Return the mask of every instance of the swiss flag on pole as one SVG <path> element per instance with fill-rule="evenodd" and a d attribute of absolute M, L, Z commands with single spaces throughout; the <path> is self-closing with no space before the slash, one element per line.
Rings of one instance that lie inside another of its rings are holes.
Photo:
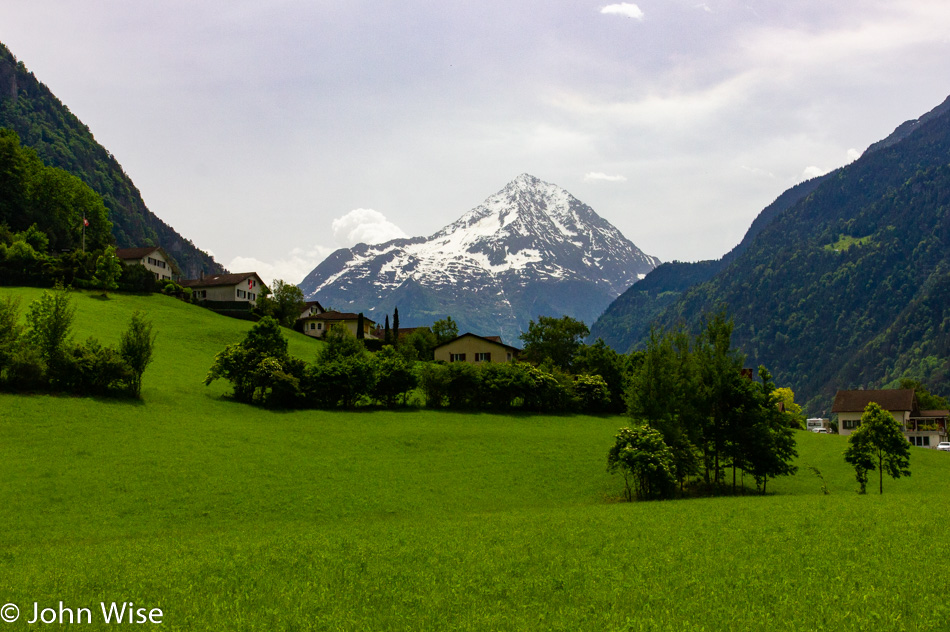
<path fill-rule="evenodd" d="M 84 217 L 83 219 L 83 223 L 84 227 L 88 227 L 89 225 L 89 224 L 88 220 Z"/>

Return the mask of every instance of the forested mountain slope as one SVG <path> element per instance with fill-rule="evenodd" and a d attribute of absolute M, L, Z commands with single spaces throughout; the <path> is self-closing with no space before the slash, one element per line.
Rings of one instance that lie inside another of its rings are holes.
<path fill-rule="evenodd" d="M 745 251 L 754 239 L 773 219 L 812 192 L 832 174 L 822 176 L 799 184 L 786 191 L 756 217 L 740 243 L 720 259 L 695 262 L 668 262 L 657 267 L 643 279 L 630 287 L 610 305 L 591 328 L 591 339 L 603 338 L 606 343 L 618 351 L 624 352 L 638 344 L 648 336 L 652 321 L 667 307 L 673 303 L 688 289 L 710 279 Z"/>
<path fill-rule="evenodd" d="M 905 375 L 920 379 L 935 392 L 950 391 L 950 248 L 950 112 L 942 105 L 912 125 L 903 124 L 900 137 L 888 144 L 878 144 L 855 162 L 825 177 L 812 192 L 769 222 L 742 253 L 710 280 L 689 289 L 654 321 L 667 328 L 683 320 L 690 328 L 698 327 L 703 313 L 724 304 L 735 319 L 735 343 L 749 355 L 748 365 L 764 364 L 774 372 L 778 384 L 792 386 L 813 413 L 827 412 L 836 388 L 879 387 Z"/>
<path fill-rule="evenodd" d="M 63 104 L 0 42 L 0 127 L 14 130 L 19 135 L 22 145 L 34 148 L 45 164 L 60 168 L 80 178 L 102 197 L 108 210 L 117 247 L 156 245 L 163 247 L 175 259 L 185 276 L 194 277 L 201 273 L 221 273 L 225 269 L 159 218 L 149 211 L 132 181 L 112 155 L 95 140 L 91 131 Z"/>

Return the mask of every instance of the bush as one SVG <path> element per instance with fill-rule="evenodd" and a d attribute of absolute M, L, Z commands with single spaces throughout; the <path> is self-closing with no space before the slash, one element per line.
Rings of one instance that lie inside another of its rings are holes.
<path fill-rule="evenodd" d="M 448 379 L 447 392 L 448 405 L 452 408 L 461 409 L 473 409 L 479 407 L 480 373 L 474 365 L 464 362 L 455 362 L 447 365 L 447 375 Z"/>
<path fill-rule="evenodd" d="M 46 365 L 38 349 L 28 344 L 18 344 L 7 355 L 0 376 L 5 387 L 15 391 L 31 391 L 43 389 L 47 387 Z"/>
<path fill-rule="evenodd" d="M 139 263 L 124 265 L 118 281 L 119 288 L 126 291 L 137 292 L 150 293 L 155 291 L 157 285 L 154 274 L 143 265 Z"/>
<path fill-rule="evenodd" d="M 633 493 L 639 499 L 655 499 L 671 497 L 675 491 L 675 478 L 672 452 L 663 440 L 660 432 L 646 425 L 621 428 L 615 438 L 615 443 L 608 453 L 608 472 L 622 471 L 625 485 L 625 495 L 628 501 L 633 499 Z"/>
<path fill-rule="evenodd" d="M 139 312 L 135 311 L 132 316 L 128 329 L 122 335 L 120 345 L 120 352 L 121 356 L 127 364 L 130 371 L 130 377 L 128 381 L 129 393 L 134 397 L 140 397 L 143 373 L 152 360 L 153 347 L 156 335 L 152 329 L 152 323 Z"/>
<path fill-rule="evenodd" d="M 580 375 L 575 377 L 574 386 L 574 397 L 581 412 L 590 413 L 605 413 L 611 411 L 611 398 L 609 389 L 605 380 L 600 375 Z"/>
<path fill-rule="evenodd" d="M 448 367 L 442 363 L 418 363 L 416 367 L 417 379 L 425 400 L 425 406 L 429 408 L 441 408 L 445 405 L 449 390 L 450 378 Z"/>
<path fill-rule="evenodd" d="M 514 407 L 519 403 L 523 404 L 526 397 L 533 387 L 534 383 L 525 365 L 513 363 L 487 363 L 479 367 L 480 378 L 479 382 L 480 392 L 478 401 L 481 407 L 494 410 L 506 410 Z"/>
<path fill-rule="evenodd" d="M 388 407 L 394 407 L 398 397 L 402 395 L 405 404 L 405 394 L 416 386 L 416 379 L 411 370 L 411 366 L 402 355 L 391 346 L 384 346 L 382 350 L 373 357 L 372 363 L 375 374 L 375 382 L 372 392 L 374 398 Z"/>
<path fill-rule="evenodd" d="M 94 338 L 89 338 L 84 343 L 69 348 L 64 357 L 55 386 L 59 389 L 81 394 L 92 394 L 101 395 L 126 390 L 133 373 L 117 349 L 103 346 Z"/>

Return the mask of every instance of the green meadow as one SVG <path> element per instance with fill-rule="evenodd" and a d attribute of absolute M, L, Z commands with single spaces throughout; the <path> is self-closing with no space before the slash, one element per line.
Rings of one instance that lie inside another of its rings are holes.
<path fill-rule="evenodd" d="M 226 383 L 202 384 L 215 353 L 241 338 L 250 326 L 168 298 L 75 293 L 75 337 L 116 344 L 134 309 L 147 311 L 158 333 L 154 362 L 145 373 L 142 401 L 2 394 L 0 398 L 0 602 L 17 604 L 22 617 L 4 629 L 114 629 L 101 621 L 100 602 L 126 602 L 163 612 L 161 625 L 126 626 L 178 630 L 534 630 L 661 631 L 776 630 L 950 630 L 945 544 L 950 524 L 950 454 L 913 448 L 910 479 L 884 482 L 884 495 L 857 495 L 853 473 L 843 461 L 844 438 L 799 432 L 799 474 L 769 484 L 771 494 L 645 503 L 619 503 L 623 483 L 606 472 L 606 453 L 623 417 L 500 415 L 424 411 L 272 412 L 230 402 Z M 61 600 L 66 608 L 91 608 L 93 624 L 26 624 L 35 604 L 58 609 Z M 321 343 L 288 331 L 291 353 L 311 361 Z M 19 294 L 25 307 L 41 290 L 0 288 L 0 296 Z M 828 495 L 810 466 L 824 475 Z"/>

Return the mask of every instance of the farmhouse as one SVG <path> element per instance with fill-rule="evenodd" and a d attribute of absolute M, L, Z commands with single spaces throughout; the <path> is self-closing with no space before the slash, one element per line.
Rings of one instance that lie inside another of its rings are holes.
<path fill-rule="evenodd" d="M 182 280 L 178 283 L 183 287 L 191 288 L 195 297 L 200 300 L 215 302 L 232 302 L 255 304 L 260 292 L 268 290 L 259 276 L 254 272 L 213 275 L 197 279 Z"/>
<path fill-rule="evenodd" d="M 116 255 L 124 265 L 140 264 L 154 274 L 156 280 L 165 281 L 171 281 L 173 277 L 173 270 L 170 258 L 161 247 L 143 247 L 139 248 L 130 248 L 116 249 Z"/>
<path fill-rule="evenodd" d="M 947 419 L 950 414 L 947 410 L 919 410 L 914 389 L 887 389 L 883 390 L 849 390 L 837 392 L 831 411 L 838 414 L 839 434 L 848 435 L 860 426 L 861 416 L 868 403 L 875 402 L 888 412 L 900 423 L 909 442 L 913 445 L 923 447 L 936 447 L 939 442 L 947 440 Z"/>
<path fill-rule="evenodd" d="M 483 337 L 470 333 L 465 333 L 436 347 L 434 353 L 435 361 L 476 363 L 487 362 L 508 362 L 516 359 L 522 350 L 503 343 L 498 336 Z"/>
<path fill-rule="evenodd" d="M 318 338 L 322 338 L 328 330 L 334 327 L 344 327 L 352 334 L 358 337 L 358 328 L 360 315 L 355 313 L 343 313 L 335 311 L 319 311 L 319 312 L 300 317 L 297 322 L 302 325 L 302 330 L 306 335 Z M 373 331 L 375 327 L 375 322 L 363 316 L 363 339 L 374 339 Z M 305 310 L 306 315 L 309 310 Z"/>

